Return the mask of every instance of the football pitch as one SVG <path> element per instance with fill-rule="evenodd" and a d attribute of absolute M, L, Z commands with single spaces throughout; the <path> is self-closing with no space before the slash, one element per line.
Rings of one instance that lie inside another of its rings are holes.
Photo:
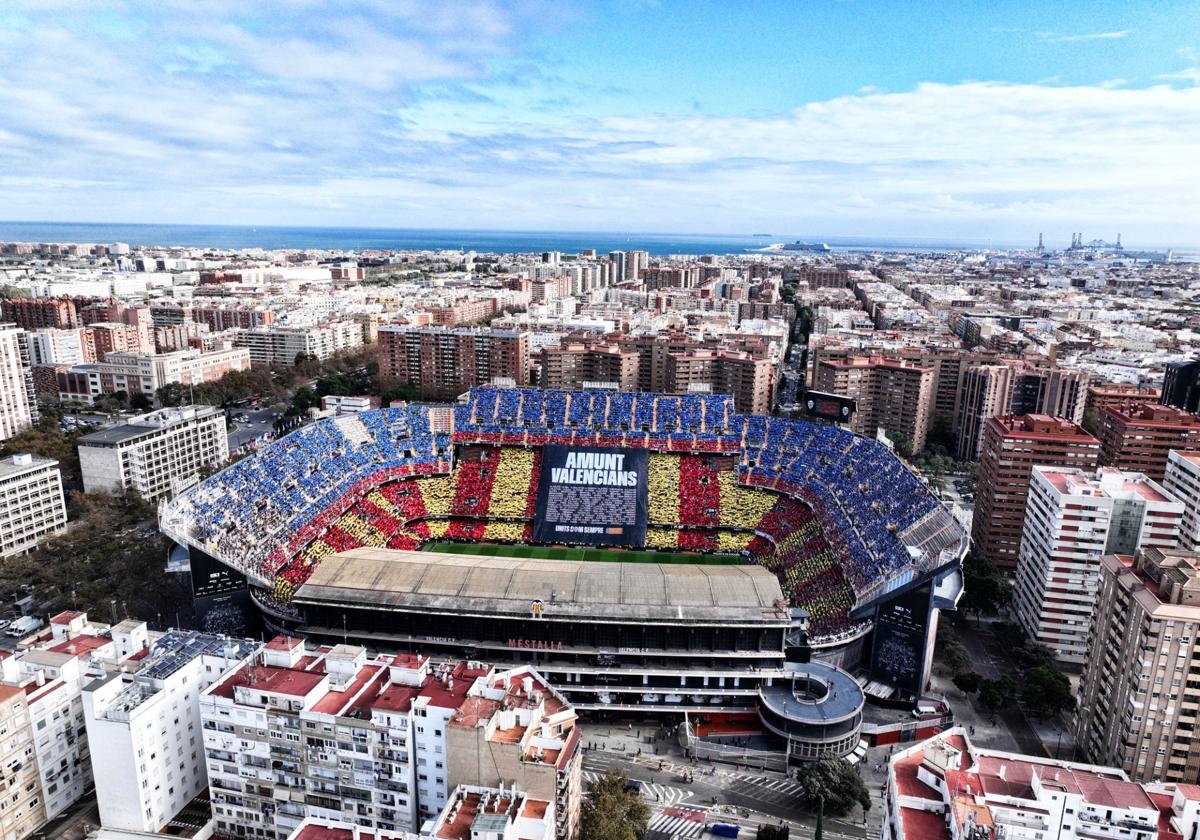
<path fill-rule="evenodd" d="M 592 562 L 612 562 L 680 564 L 723 565 L 743 564 L 741 556 L 728 554 L 699 554 L 578 547 L 511 545 L 480 543 L 434 542 L 423 547 L 427 551 L 459 554 Z"/>

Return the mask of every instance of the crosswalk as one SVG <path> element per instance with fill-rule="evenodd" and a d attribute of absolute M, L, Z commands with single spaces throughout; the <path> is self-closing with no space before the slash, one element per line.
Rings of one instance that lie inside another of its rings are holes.
<path fill-rule="evenodd" d="M 776 805 L 790 805 L 801 793 L 803 788 L 799 783 L 789 779 L 769 778 L 742 773 L 727 774 L 727 788 L 736 793 L 764 802 Z"/>
<path fill-rule="evenodd" d="M 703 819 L 697 820 L 681 816 L 674 816 L 665 812 L 661 812 L 653 816 L 648 825 L 647 837 L 652 840 L 656 837 L 671 838 L 699 838 L 704 831 L 705 824 Z"/>
<path fill-rule="evenodd" d="M 672 786 L 642 781 L 641 786 L 641 793 L 644 798 L 652 802 L 665 806 L 681 803 L 693 796 L 693 792 Z M 585 786 L 588 782 L 595 781 L 604 774 L 593 771 L 585 770 L 582 775 Z"/>

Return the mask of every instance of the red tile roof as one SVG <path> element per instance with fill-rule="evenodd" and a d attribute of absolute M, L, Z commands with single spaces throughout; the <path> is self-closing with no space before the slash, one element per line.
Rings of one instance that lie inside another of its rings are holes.
<path fill-rule="evenodd" d="M 952 840 L 952 836 L 942 813 L 936 813 L 910 808 L 902 808 L 901 813 L 903 835 L 906 839 L 917 840 Z"/>
<path fill-rule="evenodd" d="M 1183 835 L 1172 830 L 1170 822 L 1173 812 L 1172 806 L 1173 798 L 1170 794 L 1160 793 L 1149 793 L 1149 796 L 1159 811 L 1157 840 L 1183 840 Z"/>
<path fill-rule="evenodd" d="M 93 651 L 113 643 L 111 638 L 86 635 L 78 635 L 46 649 L 51 652 L 66 654 L 78 657 L 85 656 Z"/>
<path fill-rule="evenodd" d="M 323 674 L 265 665 L 253 666 L 246 665 L 238 669 L 232 674 L 213 686 L 211 694 L 231 699 L 237 686 L 251 686 L 258 690 L 300 697 L 307 695 L 325 678 Z"/>

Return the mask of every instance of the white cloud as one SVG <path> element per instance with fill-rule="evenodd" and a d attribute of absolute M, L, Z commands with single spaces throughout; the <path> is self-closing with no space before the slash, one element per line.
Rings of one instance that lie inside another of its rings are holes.
<path fill-rule="evenodd" d="M 889 93 L 872 87 L 765 117 L 718 117 L 643 113 L 594 120 L 566 107 L 535 109 L 529 103 L 566 94 L 554 80 L 492 79 L 489 60 L 520 52 L 520 23 L 509 8 L 485 3 L 444 4 L 438 14 L 411 2 L 358 4 L 355 17 L 327 19 L 324 4 L 294 0 L 266 26 L 245 23 L 242 2 L 163 3 L 154 38 L 123 18 L 124 3 L 103 4 L 113 17 L 102 35 L 62 13 L 32 15 L 33 3 L 11 3 L 13 15 L 29 9 L 31 23 L 0 27 L 0 210 L 6 218 L 227 223 L 693 230 L 758 230 L 943 235 L 1121 226 L 1128 240 L 1199 242 L 1200 193 L 1193 153 L 1200 130 L 1200 88 L 1166 84 L 1137 89 L 1117 80 L 1090 86 L 962 82 Z M 1169 81 L 1198 81 L 1184 70 Z M 472 95 L 442 95 L 455 87 Z"/>
<path fill-rule="evenodd" d="M 1155 79 L 1167 81 L 1186 81 L 1190 82 L 1194 85 L 1200 86 L 1200 66 L 1194 66 L 1175 72 L 1156 75 Z"/>
<path fill-rule="evenodd" d="M 1122 39 L 1132 34 L 1133 30 L 1119 30 L 1102 32 L 1075 34 L 1058 34 L 1051 32 L 1037 32 L 1036 35 L 1039 40 L 1050 43 L 1070 43 Z"/>

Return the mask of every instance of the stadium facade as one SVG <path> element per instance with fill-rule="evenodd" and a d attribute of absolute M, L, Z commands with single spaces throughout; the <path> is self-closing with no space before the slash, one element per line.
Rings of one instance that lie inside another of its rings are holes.
<path fill-rule="evenodd" d="M 161 507 L 161 525 L 191 566 L 198 611 L 211 630 L 231 630 L 250 615 L 274 630 L 438 656 L 536 664 L 581 712 L 595 717 L 753 714 L 798 758 L 847 753 L 856 746 L 865 692 L 915 702 L 926 685 L 938 612 L 957 604 L 967 534 L 924 484 L 882 445 L 834 426 L 736 413 L 728 396 L 474 388 L 454 407 L 413 405 L 318 421 L 237 463 Z M 536 544 L 610 550 L 600 562 L 522 557 Z M 491 544 L 493 557 L 420 551 L 450 542 Z M 660 551 L 663 562 L 620 562 L 628 549 Z"/>

